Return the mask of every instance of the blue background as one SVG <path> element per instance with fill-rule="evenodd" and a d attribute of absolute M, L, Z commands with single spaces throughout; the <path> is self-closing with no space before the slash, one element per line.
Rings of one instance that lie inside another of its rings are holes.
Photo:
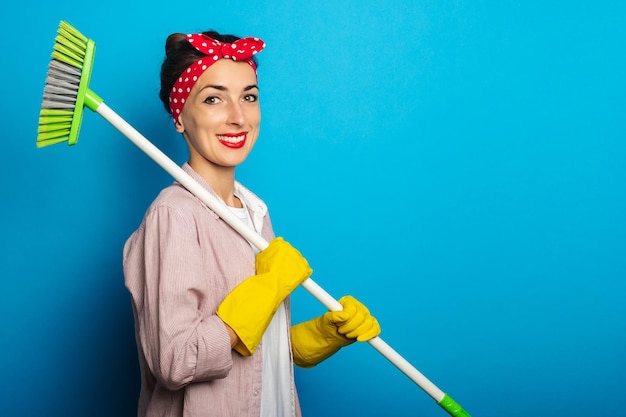
<path fill-rule="evenodd" d="M 158 73 L 167 34 L 208 30 L 262 37 L 269 46 L 259 57 L 263 113 L 262 134 L 250 159 L 238 170 L 238 178 L 268 202 L 277 232 L 303 251 L 315 270 L 313 279 L 337 298 L 349 292 L 365 302 L 383 325 L 383 339 L 474 416 L 625 416 L 623 397 L 626 386 L 626 163 L 626 6 L 620 1 L 423 1 L 207 2 L 123 1 L 17 3 L 0 18 L 4 35 L 2 64 L 4 132 L 0 160 L 3 177 L 0 300 L 0 414 L 8 416 L 134 416 L 139 382 L 131 309 L 121 270 L 121 246 L 139 223 L 148 204 L 171 178 L 99 116 L 87 110 L 78 146 L 35 147 L 37 121 L 49 58 L 59 21 L 67 20 L 98 44 L 91 86 L 112 108 L 178 163 L 186 161 L 185 147 L 158 101 Z M 367 344 L 352 346 L 314 369 L 296 371 L 305 416 L 445 416 L 430 397 Z M 302 288 L 293 295 L 295 321 L 321 314 L 325 309 Z"/>

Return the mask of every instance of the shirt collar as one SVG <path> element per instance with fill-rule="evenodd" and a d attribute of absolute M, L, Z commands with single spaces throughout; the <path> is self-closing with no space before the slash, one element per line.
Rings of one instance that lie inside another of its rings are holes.
<path fill-rule="evenodd" d="M 235 192 L 238 197 L 242 199 L 245 204 L 252 212 L 252 219 L 256 230 L 260 232 L 263 222 L 263 218 L 267 215 L 268 211 L 267 205 L 257 196 L 243 185 L 237 181 L 235 181 Z M 186 162 L 181 168 L 202 186 L 215 196 L 219 198 L 215 192 L 204 178 L 194 171 L 192 167 Z M 214 213 L 213 210 L 210 211 Z"/>

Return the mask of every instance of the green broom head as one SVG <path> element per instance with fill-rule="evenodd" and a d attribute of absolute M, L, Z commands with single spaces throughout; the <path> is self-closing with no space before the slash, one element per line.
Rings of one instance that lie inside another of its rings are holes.
<path fill-rule="evenodd" d="M 89 89 L 89 84 L 95 53 L 95 42 L 87 38 L 65 21 L 61 21 L 56 38 L 51 61 L 49 65 L 40 113 L 37 141 L 37 148 L 67 141 L 69 145 L 73 145 L 77 142 L 81 124 L 86 95 L 92 94 Z"/>

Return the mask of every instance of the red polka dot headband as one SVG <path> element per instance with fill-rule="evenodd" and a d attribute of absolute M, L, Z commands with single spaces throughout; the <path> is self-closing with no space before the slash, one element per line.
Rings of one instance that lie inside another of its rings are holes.
<path fill-rule="evenodd" d="M 220 59 L 231 59 L 234 61 L 243 61 L 249 64 L 256 73 L 256 66 L 252 58 L 256 54 L 265 48 L 265 43 L 258 38 L 249 37 L 240 39 L 232 43 L 227 43 L 221 42 L 203 34 L 190 34 L 185 36 L 189 43 L 196 49 L 207 56 L 201 58 L 189 66 L 176 81 L 170 93 L 169 102 L 171 113 L 176 122 L 195 83 L 205 70 Z"/>

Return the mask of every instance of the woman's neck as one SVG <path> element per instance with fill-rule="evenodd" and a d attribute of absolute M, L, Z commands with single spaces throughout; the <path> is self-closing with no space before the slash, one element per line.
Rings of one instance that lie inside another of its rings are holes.
<path fill-rule="evenodd" d="M 194 170 L 197 173 L 210 185 L 213 190 L 228 206 L 232 207 L 241 208 L 243 203 L 234 195 L 235 185 L 235 167 L 224 167 L 207 164 L 195 164 L 191 159 L 188 163 Z"/>

